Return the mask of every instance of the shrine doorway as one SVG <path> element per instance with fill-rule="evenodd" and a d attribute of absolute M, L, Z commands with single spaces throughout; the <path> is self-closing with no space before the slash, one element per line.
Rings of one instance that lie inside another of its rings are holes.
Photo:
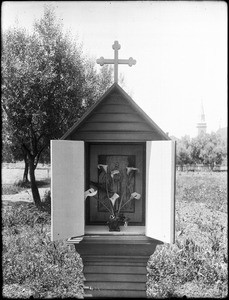
<path fill-rule="evenodd" d="M 110 198 L 114 192 L 120 196 L 115 203 L 117 208 L 120 202 L 125 203 L 130 197 L 131 193 L 135 192 L 141 195 L 140 199 L 136 200 L 132 200 L 125 205 L 121 210 L 129 219 L 128 226 L 145 226 L 145 147 L 145 143 L 86 143 L 86 184 L 88 189 L 92 187 L 99 191 L 95 197 L 86 199 L 86 225 L 105 225 L 109 217 L 109 213 L 105 206 L 100 203 L 102 202 L 107 203 L 109 195 Z M 107 180 L 108 173 L 114 175 Z"/>

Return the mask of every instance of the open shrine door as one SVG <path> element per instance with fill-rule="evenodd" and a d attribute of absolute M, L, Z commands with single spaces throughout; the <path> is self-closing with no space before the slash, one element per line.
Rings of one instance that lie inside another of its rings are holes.
<path fill-rule="evenodd" d="M 175 166 L 175 141 L 150 141 L 146 142 L 146 236 L 156 239 L 166 243 L 175 243 Z"/>
<path fill-rule="evenodd" d="M 84 141 L 51 140 L 51 145 L 51 218 L 51 240 L 53 241 L 78 236 L 84 235 L 84 160 Z"/>

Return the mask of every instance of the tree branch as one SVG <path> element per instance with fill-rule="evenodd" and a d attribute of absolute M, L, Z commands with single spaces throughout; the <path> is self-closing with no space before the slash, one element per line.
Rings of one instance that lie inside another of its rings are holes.
<path fill-rule="evenodd" d="M 41 148 L 36 157 L 36 159 L 35 168 L 36 168 L 41 154 L 44 149 L 48 146 L 48 143 L 46 144 Z"/>
<path fill-rule="evenodd" d="M 31 154 L 30 151 L 27 146 L 26 146 L 23 142 L 22 147 L 31 159 L 32 156 Z"/>

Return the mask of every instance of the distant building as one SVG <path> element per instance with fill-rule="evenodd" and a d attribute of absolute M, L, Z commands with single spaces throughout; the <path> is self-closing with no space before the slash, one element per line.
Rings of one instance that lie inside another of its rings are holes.
<path fill-rule="evenodd" d="M 205 121 L 205 116 L 204 112 L 203 103 L 201 103 L 201 109 L 199 121 L 197 124 L 198 133 L 197 133 L 198 135 L 203 134 L 205 134 L 206 133 L 207 125 Z"/>

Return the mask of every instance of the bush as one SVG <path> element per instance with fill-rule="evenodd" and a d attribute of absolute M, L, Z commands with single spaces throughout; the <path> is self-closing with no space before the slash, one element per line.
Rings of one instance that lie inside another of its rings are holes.
<path fill-rule="evenodd" d="M 156 251 L 151 257 L 148 263 L 148 283 L 150 296 L 157 297 L 161 297 L 176 296 L 176 289 L 181 286 L 189 282 L 201 283 L 206 286 L 213 286 L 217 283 L 218 288 L 215 292 L 219 296 L 225 296 L 225 288 L 227 284 L 227 265 L 223 259 L 220 248 L 217 252 L 210 252 L 206 251 L 195 243 L 194 241 L 187 238 L 181 241 L 178 240 L 175 245 L 168 245 L 158 246 Z"/>
<path fill-rule="evenodd" d="M 30 188 L 31 186 L 30 182 L 29 181 L 27 182 L 22 181 L 24 180 L 19 180 L 15 182 L 14 185 L 18 187 L 25 188 Z"/>
<path fill-rule="evenodd" d="M 3 229 L 7 228 L 8 230 L 13 228 L 17 228 L 18 231 L 23 230 L 23 226 L 29 226 L 33 228 L 37 222 L 38 223 L 45 225 L 50 223 L 50 215 L 46 212 L 42 212 L 37 209 L 33 203 L 25 203 L 17 202 L 12 205 L 5 206 L 3 210 L 4 214 L 4 216 L 2 219 L 2 225 Z"/>
<path fill-rule="evenodd" d="M 19 193 L 22 189 L 23 188 L 16 186 L 18 185 L 12 184 L 3 184 L 2 187 L 2 194 L 5 195 L 10 195 Z"/>
<path fill-rule="evenodd" d="M 176 205 L 176 243 L 173 245 L 164 245 L 158 246 L 148 263 L 148 297 L 155 297 L 185 296 L 193 297 L 225 297 L 228 291 L 227 286 L 228 280 L 227 263 L 228 265 L 227 252 L 227 184 L 225 174 L 183 174 L 177 176 Z"/>
<path fill-rule="evenodd" d="M 211 298 L 218 297 L 226 297 L 228 292 L 227 251 L 227 193 L 226 189 L 227 185 L 225 174 L 204 175 L 192 174 L 182 174 L 177 177 L 176 214 L 176 243 L 172 245 L 165 244 L 158 246 L 148 262 L 148 272 L 147 291 L 148 297 L 166 298 L 174 296 L 205 297 Z M 35 298 L 60 297 L 82 297 L 83 291 L 82 261 L 77 253 L 63 242 L 56 243 L 50 242 L 50 213 L 44 207 L 50 208 L 51 200 L 51 192 L 47 190 L 42 201 L 45 211 L 39 211 L 33 203 L 17 203 L 10 205 L 3 205 L 2 215 L 3 241 L 2 259 L 3 273 L 3 291 L 9 291 L 4 296 L 14 295 L 10 287 L 16 291 L 17 298 L 24 298 L 22 286 L 27 293 L 31 293 Z"/>
<path fill-rule="evenodd" d="M 17 285 L 29 286 L 34 296 L 42 298 L 53 297 L 82 297 L 83 289 L 82 261 L 74 249 L 72 249 L 63 242 L 55 243 L 50 241 L 50 216 L 48 213 L 39 211 L 33 204 L 25 203 L 18 203 L 12 206 L 8 205 L 4 207 L 3 220 L 3 254 L 2 258 L 3 274 L 3 285 L 7 287 Z"/>
<path fill-rule="evenodd" d="M 51 294 L 57 297 L 63 297 L 64 295 L 75 296 L 82 292 L 83 279 L 82 274 L 82 262 L 77 253 L 68 248 L 66 244 L 62 243 L 55 243 L 51 242 L 47 233 L 47 228 L 41 229 L 40 225 L 35 228 L 21 232 L 16 238 L 5 238 L 6 243 L 4 244 L 3 259 L 3 284 L 8 285 L 13 284 L 28 285 L 33 292 L 41 297 L 46 297 Z"/>
<path fill-rule="evenodd" d="M 26 189 L 30 188 L 30 182 L 24 182 L 21 180 L 16 181 L 14 184 L 3 184 L 2 187 L 2 194 L 5 195 L 9 195 L 16 194 L 24 190 L 25 189 Z"/>

